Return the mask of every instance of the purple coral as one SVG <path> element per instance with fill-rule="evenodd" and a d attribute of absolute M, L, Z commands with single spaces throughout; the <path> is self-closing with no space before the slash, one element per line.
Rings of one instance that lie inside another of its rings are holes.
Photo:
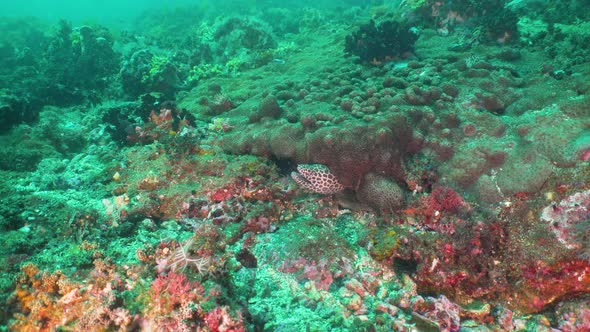
<path fill-rule="evenodd" d="M 331 172 L 327 166 L 320 164 L 302 164 L 297 166 L 297 172 L 292 172 L 291 176 L 296 183 L 300 186 L 311 191 L 322 194 L 332 194 L 340 191 L 344 189 L 338 180 Z"/>
<path fill-rule="evenodd" d="M 579 249 L 583 247 L 587 241 L 590 223 L 590 190 L 578 193 L 569 196 L 560 201 L 558 204 L 554 203 L 544 208 L 541 215 L 541 219 L 550 223 L 550 227 L 556 236 L 560 243 L 564 244 L 568 249 Z"/>

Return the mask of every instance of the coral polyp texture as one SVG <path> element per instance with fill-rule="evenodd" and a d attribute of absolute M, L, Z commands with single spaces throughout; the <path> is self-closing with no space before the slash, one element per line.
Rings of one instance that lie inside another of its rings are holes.
<path fill-rule="evenodd" d="M 91 12 L 59 0 L 39 13 L 25 2 L 0 6 L 0 151 L 0 331 L 183 331 L 214 332 L 269 331 L 523 331 L 590 331 L 590 21 L 589 1 L 427 0 L 383 1 L 215 1 L 146 2 L 136 1 L 97 1 Z"/>
<path fill-rule="evenodd" d="M 361 185 L 357 191 L 356 196 L 359 201 L 367 204 L 378 212 L 387 213 L 391 213 L 402 208 L 405 202 L 405 194 L 403 189 L 396 183 L 390 179 L 373 173 L 368 173 L 365 176 Z"/>

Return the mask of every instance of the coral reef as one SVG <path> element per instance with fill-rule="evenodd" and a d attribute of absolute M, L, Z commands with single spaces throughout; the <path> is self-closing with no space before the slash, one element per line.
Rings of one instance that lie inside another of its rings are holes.
<path fill-rule="evenodd" d="M 143 11 L 135 20 L 79 25 L 78 20 L 43 23 L 35 19 L 3 18 L 0 26 L 0 122 L 0 230 L 4 245 L 0 247 L 0 330 L 137 331 L 584 331 L 589 329 L 590 263 L 589 230 L 590 211 L 590 147 L 588 37 L 589 15 L 577 0 L 568 4 L 532 1 L 449 1 L 410 0 L 377 5 L 352 1 L 260 4 L 227 2 Z"/>

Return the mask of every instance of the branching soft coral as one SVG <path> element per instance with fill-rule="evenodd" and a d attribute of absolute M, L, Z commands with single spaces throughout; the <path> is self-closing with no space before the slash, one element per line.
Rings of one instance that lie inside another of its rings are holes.
<path fill-rule="evenodd" d="M 148 309 L 145 315 L 145 325 L 158 330 L 165 330 L 173 331 L 186 330 L 186 331 L 195 329 L 203 314 L 200 304 L 204 299 L 205 290 L 201 284 L 197 282 L 190 282 L 186 275 L 173 272 L 169 272 L 166 276 L 158 276 L 152 283 L 149 293 L 149 300 Z"/>
<path fill-rule="evenodd" d="M 204 292 L 203 286 L 197 282 L 190 282 L 184 274 L 171 272 L 164 276 L 160 276 L 154 280 L 151 286 L 150 292 L 153 303 L 160 310 L 171 310 L 185 305 L 189 303 L 203 298 Z"/>

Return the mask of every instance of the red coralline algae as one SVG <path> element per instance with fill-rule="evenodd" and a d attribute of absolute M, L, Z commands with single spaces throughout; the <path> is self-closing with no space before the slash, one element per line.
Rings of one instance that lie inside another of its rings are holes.
<path fill-rule="evenodd" d="M 273 223 L 272 218 L 267 217 L 263 215 L 259 215 L 248 219 L 242 226 L 241 231 L 245 233 L 245 232 L 260 233 L 270 232 L 275 231 L 276 227 Z"/>
<path fill-rule="evenodd" d="M 279 268 L 279 271 L 296 275 L 299 279 L 311 281 L 317 289 L 324 290 L 328 290 L 334 281 L 335 279 L 342 278 L 345 274 L 348 275 L 352 273 L 351 269 L 344 264 L 344 262 L 331 260 L 321 259 L 318 261 L 311 260 L 300 257 L 299 258 L 286 260 L 283 263 Z"/>
<path fill-rule="evenodd" d="M 162 275 L 155 279 L 152 283 L 150 291 L 151 297 L 158 306 L 161 311 L 172 311 L 190 302 L 195 301 L 203 296 L 205 291 L 202 285 L 197 282 L 190 282 L 186 276 L 186 275 L 171 271 L 165 276 Z"/>
<path fill-rule="evenodd" d="M 562 331 L 566 332 L 585 331 L 590 331 L 590 300 L 585 299 L 580 301 L 575 301 L 558 306 L 557 310 L 560 315 L 558 328 Z"/>
<path fill-rule="evenodd" d="M 217 307 L 211 311 L 206 314 L 205 319 L 206 324 L 210 331 L 215 332 L 241 332 L 245 331 L 242 320 L 242 315 L 238 312 L 233 315 L 236 317 L 232 317 L 227 307 Z"/>
<path fill-rule="evenodd" d="M 538 312 L 548 305 L 558 300 L 570 297 L 576 294 L 586 293 L 590 292 L 590 266 L 588 261 L 579 260 L 568 260 L 549 265 L 538 263 L 538 266 L 532 266 L 523 268 L 523 282 L 519 283 L 515 294 L 512 298 L 513 304 L 522 312 Z"/>
<path fill-rule="evenodd" d="M 219 188 L 211 194 L 209 198 L 213 201 L 216 202 L 220 202 L 228 200 L 235 196 L 231 189 L 225 188 Z"/>
<path fill-rule="evenodd" d="M 463 199 L 456 191 L 451 188 L 437 185 L 428 196 L 425 196 L 420 199 L 418 208 L 411 208 L 404 211 L 408 214 L 416 214 L 425 217 L 424 223 L 430 223 L 441 218 L 443 213 L 457 213 L 462 207 L 466 207 L 467 203 Z"/>
<path fill-rule="evenodd" d="M 457 192 L 452 189 L 448 187 L 440 186 L 436 186 L 431 193 L 431 203 L 433 203 L 435 208 L 442 211 L 449 212 L 453 213 L 458 211 L 460 207 L 464 206 L 466 204 L 461 196 Z"/>

